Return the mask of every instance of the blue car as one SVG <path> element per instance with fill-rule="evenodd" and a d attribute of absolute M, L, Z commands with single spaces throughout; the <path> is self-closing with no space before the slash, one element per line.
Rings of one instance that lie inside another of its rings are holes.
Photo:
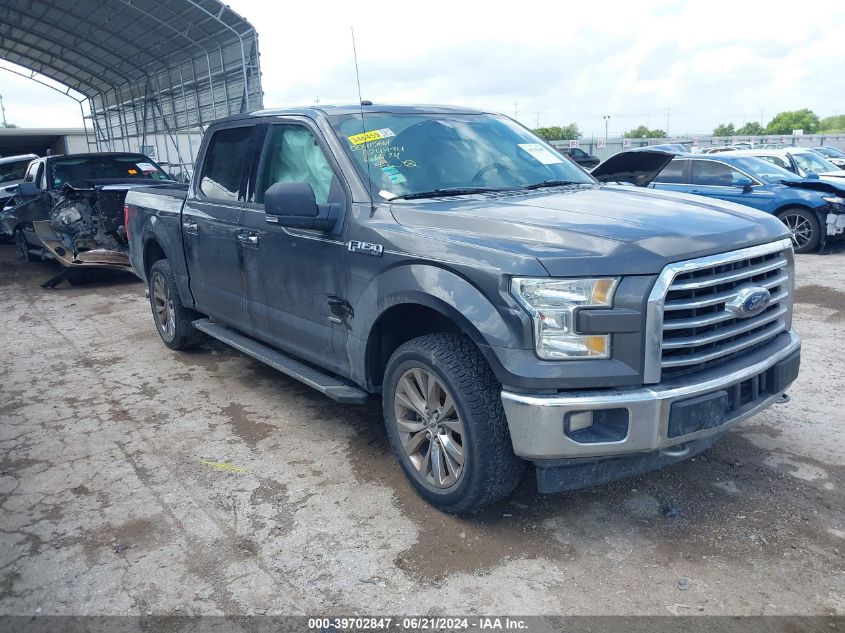
<path fill-rule="evenodd" d="M 818 250 L 823 247 L 828 237 L 845 234 L 845 187 L 811 177 L 803 178 L 764 160 L 749 156 L 735 156 L 730 153 L 704 155 L 674 152 L 666 149 L 643 148 L 616 154 L 594 170 L 592 175 L 602 182 L 623 182 L 656 189 L 707 196 L 752 207 L 778 216 L 791 230 L 795 252 L 804 253 Z"/>

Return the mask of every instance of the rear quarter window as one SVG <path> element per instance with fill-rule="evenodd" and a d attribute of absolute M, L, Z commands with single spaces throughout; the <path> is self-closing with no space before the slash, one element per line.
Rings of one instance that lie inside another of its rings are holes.
<path fill-rule="evenodd" d="M 660 183 L 675 184 L 684 182 L 683 174 L 685 161 L 675 159 L 666 166 L 655 179 L 655 182 Z"/>

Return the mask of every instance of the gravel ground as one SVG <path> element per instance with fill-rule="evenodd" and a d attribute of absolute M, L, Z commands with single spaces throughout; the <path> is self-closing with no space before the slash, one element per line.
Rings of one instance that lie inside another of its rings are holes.
<path fill-rule="evenodd" d="M 190 353 L 173 353 L 159 341 L 140 282 L 120 274 L 83 286 L 42 290 L 38 285 L 55 272 L 54 265 L 19 263 L 11 246 L 0 246 L 0 329 L 4 346 L 0 371 L 0 614 L 252 614 L 256 613 L 513 614 L 845 614 L 845 345 L 845 250 L 798 257 L 796 328 L 804 338 L 802 371 L 787 404 L 775 406 L 734 429 L 711 450 L 690 461 L 648 475 L 575 493 L 539 497 L 529 477 L 513 497 L 478 517 L 463 520 L 438 513 L 416 498 L 388 451 L 378 405 L 342 406 L 222 345 L 211 342 Z"/>

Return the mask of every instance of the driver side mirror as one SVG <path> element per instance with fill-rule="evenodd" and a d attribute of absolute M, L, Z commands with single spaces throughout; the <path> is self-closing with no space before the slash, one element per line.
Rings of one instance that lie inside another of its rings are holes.
<path fill-rule="evenodd" d="M 745 192 L 750 191 L 753 185 L 753 181 L 749 178 L 745 177 L 738 177 L 734 182 L 734 186 L 741 188 Z"/>
<path fill-rule="evenodd" d="M 806 173 L 804 177 L 808 179 L 816 180 L 820 179 L 819 175 L 815 172 L 810 171 Z"/>
<path fill-rule="evenodd" d="M 339 203 L 317 204 L 313 188 L 310 183 L 294 182 L 279 182 L 270 186 L 266 191 L 264 197 L 265 215 L 266 222 L 288 227 L 326 231 L 333 229 L 340 215 L 340 207 Z"/>
<path fill-rule="evenodd" d="M 22 182 L 18 184 L 17 189 L 16 195 L 23 198 L 34 197 L 38 196 L 41 190 L 38 187 L 34 182 Z"/>

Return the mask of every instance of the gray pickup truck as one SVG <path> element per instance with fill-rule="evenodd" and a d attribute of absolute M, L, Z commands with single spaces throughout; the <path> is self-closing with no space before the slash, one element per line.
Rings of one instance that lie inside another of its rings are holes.
<path fill-rule="evenodd" d="M 731 427 L 779 400 L 798 374 L 801 341 L 792 330 L 793 255 L 788 232 L 778 219 L 745 207 L 699 197 L 599 182 L 506 116 L 457 108 L 365 105 L 359 106 L 269 110 L 222 119 L 207 128 L 191 185 L 129 191 L 124 212 L 133 269 L 147 282 L 154 321 L 165 344 L 179 351 L 210 335 L 344 403 L 362 403 L 380 393 L 387 436 L 403 470 L 422 497 L 446 512 L 472 513 L 510 494 L 531 462 L 540 492 L 571 490 L 646 471 L 693 456 L 711 445 Z"/>

